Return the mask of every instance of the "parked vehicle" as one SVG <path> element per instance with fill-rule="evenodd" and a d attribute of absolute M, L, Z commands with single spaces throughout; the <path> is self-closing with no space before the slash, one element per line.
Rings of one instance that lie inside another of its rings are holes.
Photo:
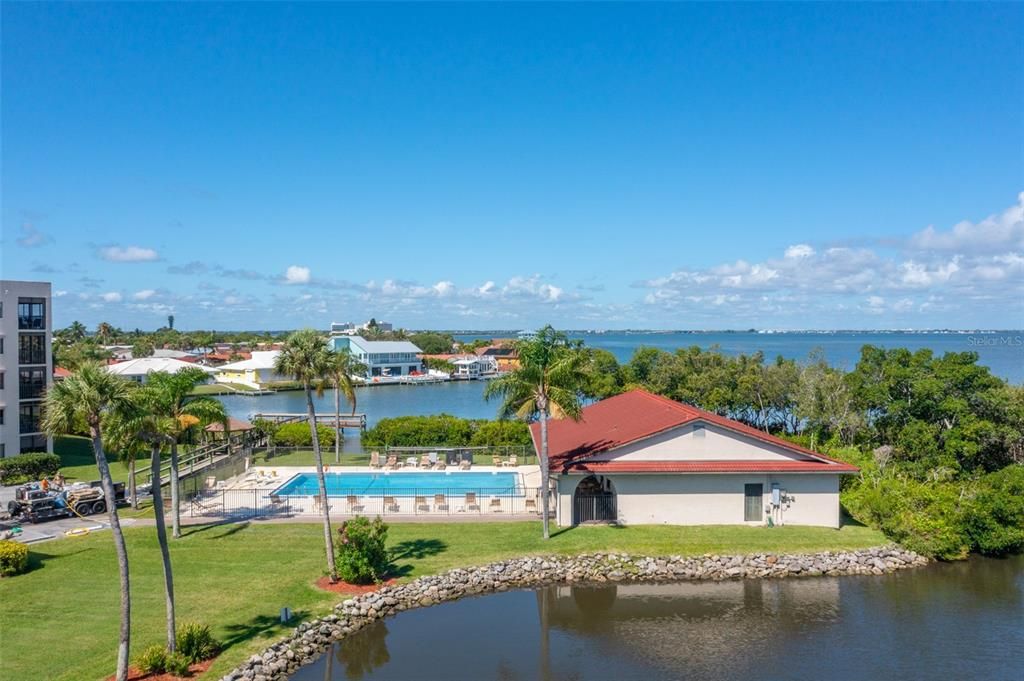
<path fill-rule="evenodd" d="M 8 503 L 8 512 L 12 517 L 31 522 L 37 522 L 76 515 L 85 516 L 107 512 L 109 502 L 102 488 L 100 480 L 88 483 L 78 483 L 58 489 L 44 489 L 40 483 L 31 483 L 17 487 L 15 491 L 15 499 Z M 125 482 L 114 483 L 115 504 L 126 504 Z"/>

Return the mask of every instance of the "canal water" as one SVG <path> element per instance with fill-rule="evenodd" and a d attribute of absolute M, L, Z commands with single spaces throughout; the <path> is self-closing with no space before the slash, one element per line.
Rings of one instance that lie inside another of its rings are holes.
<path fill-rule="evenodd" d="M 376 623 L 336 645 L 317 662 L 296 672 L 291 681 L 394 680 L 445 680 L 698 679 L 716 681 L 838 681 L 936 679 L 1024 680 L 1024 556 L 1001 560 L 978 558 L 887 575 L 588 587 L 551 587 L 534 591 L 509 591 L 406 612 Z"/>

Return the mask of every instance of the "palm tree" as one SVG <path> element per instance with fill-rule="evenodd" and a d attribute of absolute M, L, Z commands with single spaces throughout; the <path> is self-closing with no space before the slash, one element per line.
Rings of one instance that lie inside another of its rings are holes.
<path fill-rule="evenodd" d="M 335 425 L 337 429 L 337 435 L 335 439 L 335 462 L 340 464 L 341 430 L 338 426 L 340 419 L 340 406 L 342 393 L 351 407 L 351 414 L 355 414 L 357 402 L 352 375 L 365 372 L 366 367 L 355 359 L 347 349 L 344 349 L 328 353 L 327 378 L 333 384 L 335 407 Z"/>
<path fill-rule="evenodd" d="M 130 633 L 130 591 L 128 555 L 115 501 L 114 487 L 102 440 L 102 422 L 104 415 L 130 410 L 132 406 L 132 384 L 108 372 L 100 364 L 86 363 L 69 376 L 49 389 L 44 402 L 43 427 L 50 437 L 72 432 L 77 424 L 84 422 L 88 429 L 108 509 L 110 524 L 118 562 L 120 582 L 120 628 L 115 681 L 126 681 L 128 672 Z"/>
<path fill-rule="evenodd" d="M 275 361 L 275 370 L 278 374 L 291 376 L 297 381 L 302 383 L 306 397 L 308 418 L 316 464 L 319 489 L 319 497 L 323 518 L 325 547 L 330 581 L 334 584 L 337 578 L 328 503 L 322 457 L 316 423 L 316 416 L 312 395 L 314 385 L 322 386 L 324 379 L 329 375 L 331 362 L 330 353 L 324 341 L 314 329 L 306 329 L 295 332 L 288 337 Z"/>
<path fill-rule="evenodd" d="M 207 373 L 197 367 L 191 367 L 172 374 L 161 372 L 153 372 L 147 376 L 147 387 L 150 394 L 150 405 L 156 414 L 170 420 L 171 433 L 170 454 L 170 484 L 173 538 L 181 538 L 180 515 L 178 443 L 185 431 L 196 425 L 217 422 L 223 423 L 227 431 L 227 416 L 222 403 L 214 398 L 193 395 L 192 390 L 207 379 Z M 159 468 L 151 470 L 154 486 L 161 483 Z"/>
<path fill-rule="evenodd" d="M 101 322 L 97 327 L 96 335 L 101 342 L 109 342 L 115 334 L 115 330 L 108 322 Z"/>
<path fill-rule="evenodd" d="M 486 399 L 500 396 L 503 401 L 498 414 L 503 418 L 538 419 L 540 426 L 540 448 L 538 453 L 541 472 L 541 497 L 544 539 L 549 539 L 549 504 L 548 421 L 550 417 L 579 419 L 581 414 L 580 393 L 586 379 L 586 357 L 579 344 L 568 340 L 564 333 L 557 332 L 549 325 L 540 330 L 535 338 L 517 343 L 520 368 L 488 383 L 484 394 Z"/>
<path fill-rule="evenodd" d="M 158 415 L 154 408 L 158 394 L 148 386 L 139 391 L 134 391 L 133 410 L 113 414 L 105 422 L 112 442 L 118 442 L 128 446 L 141 444 L 149 446 L 150 452 L 151 490 L 158 542 L 160 548 L 164 575 L 166 620 L 167 649 L 173 653 L 176 648 L 175 601 L 174 596 L 173 575 L 168 543 L 159 472 L 161 467 L 161 448 L 173 442 L 175 429 L 173 419 Z"/>

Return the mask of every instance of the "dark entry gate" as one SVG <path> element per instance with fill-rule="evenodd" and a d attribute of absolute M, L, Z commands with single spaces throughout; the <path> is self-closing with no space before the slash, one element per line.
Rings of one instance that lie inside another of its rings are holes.
<path fill-rule="evenodd" d="M 588 476 L 577 485 L 573 497 L 573 525 L 589 522 L 615 522 L 617 518 L 617 511 L 616 496 L 613 489 L 607 489 L 595 476 Z"/>

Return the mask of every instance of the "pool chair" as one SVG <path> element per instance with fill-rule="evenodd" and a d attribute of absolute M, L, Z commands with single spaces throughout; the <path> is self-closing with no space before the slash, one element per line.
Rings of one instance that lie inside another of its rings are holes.
<path fill-rule="evenodd" d="M 356 513 L 365 510 L 365 505 L 361 503 L 358 496 L 354 495 L 349 495 L 346 497 L 348 512 L 351 513 Z"/>
<path fill-rule="evenodd" d="M 472 465 L 472 460 L 468 458 L 463 458 L 459 463 L 459 470 L 470 470 Z"/>
<path fill-rule="evenodd" d="M 319 514 L 323 512 L 323 507 L 320 495 L 316 494 L 313 498 L 314 513 Z M 332 509 L 332 505 L 328 502 L 327 511 L 329 514 Z"/>
<path fill-rule="evenodd" d="M 386 465 L 385 467 L 389 469 L 397 470 L 399 468 L 399 464 L 398 459 L 396 455 L 389 455 L 387 459 Z"/>
<path fill-rule="evenodd" d="M 426 500 L 426 497 L 422 496 L 415 496 L 415 508 L 417 512 L 422 510 L 422 511 L 430 512 L 430 507 Z"/>
<path fill-rule="evenodd" d="M 439 459 L 435 465 L 434 468 L 437 470 L 446 470 L 447 466 L 447 464 L 443 459 Z"/>
<path fill-rule="evenodd" d="M 499 467 L 503 466 L 503 462 L 499 456 L 495 455 L 496 456 L 492 456 L 492 462 L 493 466 L 498 467 Z"/>
<path fill-rule="evenodd" d="M 396 497 L 392 496 L 385 496 L 383 500 L 384 506 L 386 512 L 391 512 L 396 513 L 400 512 L 400 507 L 396 501 Z"/>
<path fill-rule="evenodd" d="M 501 498 L 497 497 L 491 497 L 489 504 L 489 512 L 501 512 L 503 511 Z"/>
<path fill-rule="evenodd" d="M 481 511 L 480 506 L 475 492 L 467 492 L 465 495 L 465 502 L 464 507 L 466 511 L 474 510 Z"/>
<path fill-rule="evenodd" d="M 538 513 L 538 508 L 536 498 L 531 497 L 525 499 L 525 507 L 524 509 L 526 513 Z"/>
<path fill-rule="evenodd" d="M 518 466 L 518 458 L 516 454 L 511 455 L 506 463 L 506 465 L 510 467 L 514 467 Z"/>
<path fill-rule="evenodd" d="M 429 454 L 423 454 L 420 458 L 419 463 L 419 467 L 428 469 L 432 467 L 432 463 L 430 459 Z"/>
<path fill-rule="evenodd" d="M 381 468 L 380 455 L 378 451 L 372 451 L 370 457 L 370 462 L 369 464 L 371 468 Z"/>
<path fill-rule="evenodd" d="M 434 511 L 448 511 L 450 507 L 447 499 L 446 495 L 442 494 L 434 494 Z"/>

